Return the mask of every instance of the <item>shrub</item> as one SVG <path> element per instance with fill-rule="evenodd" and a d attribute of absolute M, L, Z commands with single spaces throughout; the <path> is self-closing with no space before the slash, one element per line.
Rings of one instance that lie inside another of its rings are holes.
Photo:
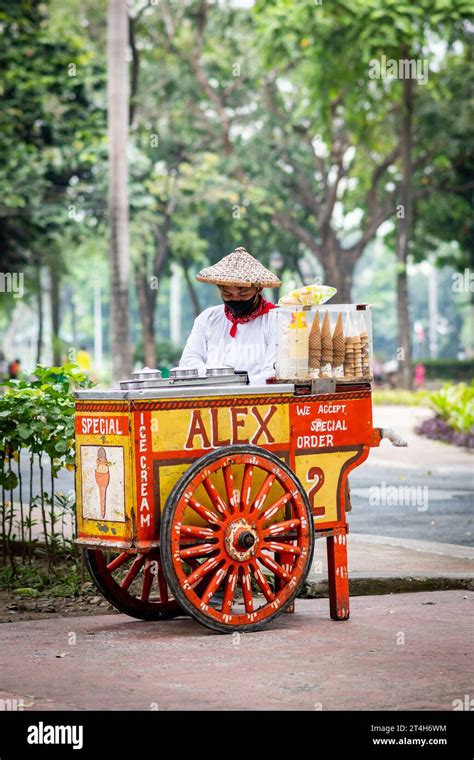
<path fill-rule="evenodd" d="M 77 387 L 88 387 L 92 385 L 87 375 L 74 363 L 56 367 L 37 366 L 31 378 L 24 375 L 15 380 L 8 381 L 0 398 L 0 481 L 1 497 L 0 501 L 2 545 L 4 562 L 8 559 L 14 568 L 13 541 L 20 539 L 23 551 L 27 547 L 30 560 L 34 543 L 31 530 L 38 521 L 42 524 L 44 541 L 49 564 L 53 565 L 58 548 L 65 543 L 64 533 L 57 530 L 60 518 L 68 511 L 74 511 L 74 498 L 55 493 L 55 481 L 59 472 L 64 467 L 74 469 L 74 400 L 71 391 Z M 26 455 L 29 465 L 30 477 L 29 495 L 25 498 L 22 477 L 22 459 Z M 14 489 L 18 489 L 19 515 L 19 537 L 14 532 Z M 40 493 L 33 493 L 33 472 L 35 463 L 39 467 Z M 50 465 L 49 484 L 45 482 L 45 461 Z"/>
<path fill-rule="evenodd" d="M 428 394 L 427 399 L 429 404 L 436 413 L 435 417 L 426 420 L 417 428 L 417 432 L 430 438 L 443 440 L 456 445 L 474 448 L 474 382 L 469 386 L 464 383 L 455 384 L 446 384 L 442 389 Z"/>
<path fill-rule="evenodd" d="M 447 359 L 421 359 L 420 362 L 426 367 L 426 380 L 442 380 L 456 382 L 470 382 L 474 374 L 474 359 L 465 360 Z"/>

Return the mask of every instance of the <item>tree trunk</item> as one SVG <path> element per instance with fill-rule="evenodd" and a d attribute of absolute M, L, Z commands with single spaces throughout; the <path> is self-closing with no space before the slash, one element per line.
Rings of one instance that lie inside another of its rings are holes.
<path fill-rule="evenodd" d="M 129 293 L 128 289 L 129 269 L 128 184 L 128 113 L 129 90 L 128 65 L 126 60 L 128 39 L 128 17 L 126 0 L 109 0 L 108 5 L 107 46 L 108 102 L 109 170 L 109 192 L 108 203 L 110 234 L 109 255 L 111 274 L 111 336 L 112 378 L 115 382 L 130 376 L 132 369 L 131 347 L 129 333 Z"/>
<path fill-rule="evenodd" d="M 195 318 L 201 313 L 201 308 L 196 290 L 189 273 L 189 269 L 187 265 L 183 263 L 182 268 L 184 276 L 190 297 L 193 307 Z"/>
<path fill-rule="evenodd" d="M 398 220 L 396 245 L 397 267 L 398 340 L 397 357 L 399 364 L 399 381 L 402 387 L 408 389 L 412 388 L 412 354 L 407 273 L 407 265 L 408 249 L 411 235 L 413 211 L 412 184 L 412 122 L 413 100 L 412 80 L 408 77 L 402 80 L 403 90 L 403 110 L 401 136 L 401 204 L 397 208 L 397 216 Z M 404 56 L 408 59 L 408 51 L 404 50 Z"/>
<path fill-rule="evenodd" d="M 152 368 L 156 367 L 155 328 L 154 324 L 155 304 L 156 300 L 153 295 L 149 290 L 145 269 L 137 264 L 135 271 L 136 288 L 141 319 L 144 348 L 144 358 L 145 366 Z"/>
<path fill-rule="evenodd" d="M 355 266 L 357 262 L 357 257 L 345 251 L 337 245 L 333 245 L 324 249 L 326 253 L 324 260 L 319 261 L 323 265 L 324 276 L 324 284 L 336 288 L 337 292 L 331 300 L 331 303 L 351 303 L 351 293 Z"/>
<path fill-rule="evenodd" d="M 51 317 L 52 334 L 51 332 L 52 343 L 53 365 L 60 366 L 62 358 L 59 333 L 60 327 L 60 304 L 59 281 L 59 272 L 52 266 L 49 267 L 50 287 Z"/>
<path fill-rule="evenodd" d="M 38 285 L 37 302 L 38 324 L 37 346 L 36 353 L 36 363 L 40 365 L 42 356 L 43 332 L 43 327 L 44 323 L 43 316 L 43 294 L 41 278 L 41 266 L 39 260 L 37 263 L 37 281 Z"/>

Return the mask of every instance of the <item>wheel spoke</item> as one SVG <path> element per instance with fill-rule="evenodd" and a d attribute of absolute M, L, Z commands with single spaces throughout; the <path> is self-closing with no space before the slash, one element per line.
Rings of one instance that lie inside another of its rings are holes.
<path fill-rule="evenodd" d="M 213 529 L 208 528 L 186 525 L 182 525 L 180 528 L 180 536 L 186 537 L 197 538 L 215 538 L 215 533 Z"/>
<path fill-rule="evenodd" d="M 125 563 L 131 557 L 130 553 L 126 552 L 122 552 L 113 560 L 107 564 L 107 570 L 112 573 L 116 569 Z"/>
<path fill-rule="evenodd" d="M 266 599 L 270 602 L 275 599 L 275 595 L 270 586 L 265 576 L 255 561 L 249 563 L 253 574 L 256 580 Z"/>
<path fill-rule="evenodd" d="M 299 547 L 288 544 L 281 543 L 274 541 L 268 541 L 264 546 L 264 547 L 276 552 L 284 552 L 291 555 L 298 556 L 301 554 L 301 550 Z"/>
<path fill-rule="evenodd" d="M 184 609 L 214 630 L 258 630 L 267 619 L 272 619 L 294 599 L 311 560 L 314 526 L 304 490 L 287 463 L 258 447 L 249 445 L 209 452 L 184 473 L 165 509 L 162 528 L 164 561 L 167 575 L 170 568 L 170 588 Z"/>
<path fill-rule="evenodd" d="M 227 569 L 224 567 L 217 570 L 207 586 L 202 597 L 202 603 L 208 604 L 210 600 L 221 584 L 225 577 L 227 573 Z"/>
<path fill-rule="evenodd" d="M 235 590 L 238 578 L 238 572 L 233 565 L 228 575 L 225 589 L 223 603 L 221 608 L 221 612 L 229 615 L 231 614 L 234 600 Z"/>
<path fill-rule="evenodd" d="M 138 574 L 146 559 L 146 555 L 142 554 L 135 559 L 126 575 L 123 579 L 120 584 L 123 590 L 127 590 L 130 586 L 132 582 Z"/>
<path fill-rule="evenodd" d="M 282 539 L 287 530 L 291 530 L 300 526 L 301 523 L 299 519 L 290 519 L 292 520 L 287 520 L 280 523 L 276 523 L 265 529 L 262 533 L 263 537 L 274 536 L 278 536 Z"/>
<path fill-rule="evenodd" d="M 189 548 L 183 549 L 179 551 L 179 555 L 181 559 L 186 559 L 190 557 L 200 557 L 209 554 L 217 549 L 219 547 L 215 544 L 206 543 L 204 544 L 199 544 L 195 546 Z"/>
<path fill-rule="evenodd" d="M 292 495 L 290 492 L 286 492 L 272 505 L 262 512 L 258 514 L 257 520 L 263 523 L 272 517 L 286 504 L 292 499 Z"/>
<path fill-rule="evenodd" d="M 219 563 L 220 561 L 218 557 L 212 557 L 207 560 L 203 563 L 187 577 L 186 581 L 186 585 L 192 587 L 211 570 L 215 568 Z"/>
<path fill-rule="evenodd" d="M 143 576 L 141 593 L 141 597 L 140 597 L 142 601 L 148 601 L 153 581 L 153 574 L 151 570 L 152 560 L 148 559 L 145 565 Z"/>
<path fill-rule="evenodd" d="M 262 553 L 259 555 L 258 560 L 268 569 L 272 571 L 276 575 L 283 580 L 288 581 L 291 579 L 291 575 L 279 564 L 273 559 L 269 556 Z"/>
<path fill-rule="evenodd" d="M 188 502 L 188 505 L 204 520 L 209 523 L 219 525 L 220 523 L 220 518 L 213 512 L 203 505 L 201 504 L 191 497 Z"/>
<path fill-rule="evenodd" d="M 212 503 L 218 512 L 223 516 L 227 516 L 228 508 L 215 486 L 212 482 L 209 476 L 204 479 L 203 483 L 206 491 Z"/>
<path fill-rule="evenodd" d="M 246 464 L 244 470 L 241 489 L 241 496 L 240 511 L 245 511 L 248 509 L 250 502 L 250 498 L 253 478 L 254 464 Z"/>
<path fill-rule="evenodd" d="M 275 480 L 275 475 L 271 473 L 267 475 L 265 480 L 257 494 L 250 509 L 250 513 L 260 510 L 264 503 L 273 484 Z"/>
<path fill-rule="evenodd" d="M 236 487 L 231 465 L 223 466 L 223 473 L 226 491 L 227 499 L 228 504 L 230 513 L 233 513 L 238 508 L 239 498 L 238 493 Z"/>
<path fill-rule="evenodd" d="M 251 578 L 248 566 L 246 563 L 242 568 L 241 583 L 242 589 L 245 608 L 246 612 L 250 613 L 254 611 L 252 591 L 251 582 Z"/>
<path fill-rule="evenodd" d="M 161 563 L 158 564 L 157 578 L 158 590 L 159 588 L 160 601 L 164 603 L 168 602 L 168 589 Z"/>

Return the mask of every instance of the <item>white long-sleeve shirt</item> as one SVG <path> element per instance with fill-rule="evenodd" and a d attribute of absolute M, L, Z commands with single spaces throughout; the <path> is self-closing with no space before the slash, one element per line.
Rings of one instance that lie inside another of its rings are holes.
<path fill-rule="evenodd" d="M 232 324 L 224 314 L 224 304 L 206 309 L 196 318 L 179 363 L 179 367 L 197 368 L 201 374 L 205 374 L 205 369 L 225 365 L 232 367 L 237 371 L 248 371 L 250 384 L 265 384 L 266 378 L 275 375 L 274 364 L 276 360 L 276 309 L 272 309 L 265 314 L 251 321 L 237 325 L 237 333 L 235 337 L 229 336 Z"/>

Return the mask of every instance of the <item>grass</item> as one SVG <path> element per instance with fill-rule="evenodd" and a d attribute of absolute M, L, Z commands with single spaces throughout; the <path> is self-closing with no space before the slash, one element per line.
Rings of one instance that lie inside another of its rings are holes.
<path fill-rule="evenodd" d="M 38 598 L 44 594 L 50 597 L 67 597 L 80 595 L 84 577 L 79 563 L 70 559 L 59 562 L 54 571 L 48 573 L 47 562 L 42 559 L 34 559 L 31 565 L 17 565 L 15 574 L 10 566 L 0 566 L 0 590 L 7 590 L 25 597 Z"/>
<path fill-rule="evenodd" d="M 422 390 L 413 391 L 401 389 L 374 389 L 372 395 L 374 405 L 398 405 L 411 406 L 428 405 L 428 400 L 429 392 Z"/>

